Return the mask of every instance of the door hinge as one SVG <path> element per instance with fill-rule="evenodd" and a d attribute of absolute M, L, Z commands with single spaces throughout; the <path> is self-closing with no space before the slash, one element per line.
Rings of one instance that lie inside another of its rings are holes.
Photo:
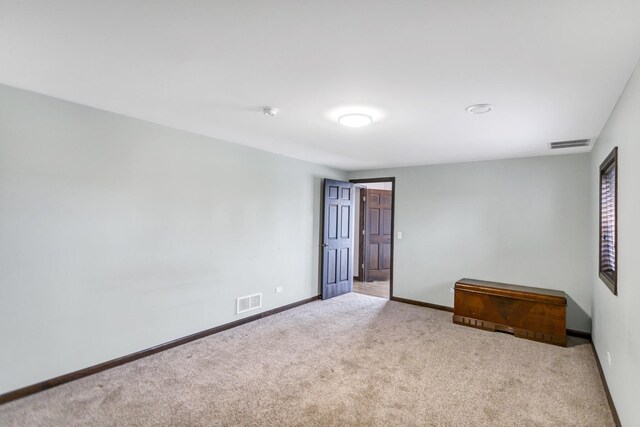
<path fill-rule="evenodd" d="M 362 235 L 365 235 L 365 231 L 364 228 L 362 231 Z"/>
<path fill-rule="evenodd" d="M 362 263 L 361 268 L 364 269 L 364 264 L 363 265 Z"/>
<path fill-rule="evenodd" d="M 366 201 L 366 196 L 363 196 L 362 201 Z"/>

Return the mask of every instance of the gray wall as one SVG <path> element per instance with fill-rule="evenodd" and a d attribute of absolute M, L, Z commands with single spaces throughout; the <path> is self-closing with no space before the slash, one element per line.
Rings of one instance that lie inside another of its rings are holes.
<path fill-rule="evenodd" d="M 403 232 L 403 240 L 395 238 L 394 261 L 394 296 L 449 306 L 453 306 L 453 296 L 450 290 L 456 280 L 465 277 L 499 281 L 564 290 L 569 295 L 568 328 L 589 332 L 591 306 L 589 238 L 586 232 L 589 228 L 589 154 L 521 159 L 350 172 L 349 179 L 396 176 L 396 195 L 395 230 Z"/>
<path fill-rule="evenodd" d="M 640 396 L 640 223 L 640 68 L 637 68 L 602 132 L 592 152 L 591 165 L 592 220 L 588 234 L 592 240 L 590 262 L 594 268 L 590 280 L 593 293 L 593 340 L 603 366 L 608 384 L 623 426 L 640 426 L 640 407 L 638 403 Z M 614 296 L 598 276 L 599 190 L 599 166 L 615 146 L 619 146 L 618 233 L 618 296 Z M 611 366 L 607 362 L 607 351 L 611 356 Z"/>
<path fill-rule="evenodd" d="M 318 250 L 321 177 L 344 178 L 343 172 L 167 128 L 0 85 L 0 339 L 0 394 L 240 318 L 235 315 L 235 297 L 263 291 L 263 311 L 318 294 Z M 275 286 L 284 286 L 284 292 L 275 295 Z"/>

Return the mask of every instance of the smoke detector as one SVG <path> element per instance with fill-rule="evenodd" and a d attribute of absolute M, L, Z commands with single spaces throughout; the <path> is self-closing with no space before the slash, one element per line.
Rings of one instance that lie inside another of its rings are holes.
<path fill-rule="evenodd" d="M 476 105 L 471 105 L 466 108 L 466 111 L 472 114 L 478 115 L 483 114 L 489 113 L 493 108 L 494 107 L 490 104 L 474 104 Z"/>
<path fill-rule="evenodd" d="M 274 117 L 277 115 L 279 110 L 277 108 L 271 107 L 264 107 L 262 111 L 263 111 L 263 114 L 267 116 Z"/>

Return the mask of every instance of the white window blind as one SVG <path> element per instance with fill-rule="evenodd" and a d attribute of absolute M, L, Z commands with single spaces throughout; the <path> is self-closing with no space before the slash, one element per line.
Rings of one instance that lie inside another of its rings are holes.
<path fill-rule="evenodd" d="M 601 183 L 601 248 L 600 271 L 613 279 L 616 268 L 616 256 L 615 249 L 616 229 L 615 200 L 616 194 L 615 190 L 616 170 L 613 166 L 604 171 L 602 176 Z"/>

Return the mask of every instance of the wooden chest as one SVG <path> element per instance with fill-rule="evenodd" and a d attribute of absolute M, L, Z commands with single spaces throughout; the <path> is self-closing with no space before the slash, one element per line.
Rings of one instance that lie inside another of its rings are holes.
<path fill-rule="evenodd" d="M 511 333 L 518 337 L 559 345 L 566 346 L 566 307 L 567 303 L 566 294 L 561 291 L 477 280 L 464 278 L 458 281 L 454 289 L 455 296 L 453 322 L 458 324 L 470 326 L 493 331 L 497 330 Z"/>

